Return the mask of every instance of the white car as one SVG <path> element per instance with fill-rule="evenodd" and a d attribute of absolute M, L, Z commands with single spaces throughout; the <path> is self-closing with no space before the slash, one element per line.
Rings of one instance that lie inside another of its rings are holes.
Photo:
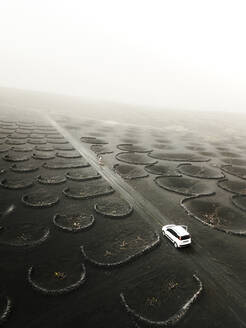
<path fill-rule="evenodd" d="M 182 225 L 178 225 L 170 224 L 171 225 L 166 225 L 162 227 L 162 229 L 163 235 L 167 237 L 173 243 L 176 248 L 178 248 L 190 245 L 191 243 L 191 237 L 189 233 L 188 234 L 187 226 Z"/>

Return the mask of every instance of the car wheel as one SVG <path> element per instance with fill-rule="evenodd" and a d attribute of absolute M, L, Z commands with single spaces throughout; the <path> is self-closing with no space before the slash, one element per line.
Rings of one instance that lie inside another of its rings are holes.
<path fill-rule="evenodd" d="M 176 242 L 174 244 L 175 248 L 178 248 L 178 246 Z"/>

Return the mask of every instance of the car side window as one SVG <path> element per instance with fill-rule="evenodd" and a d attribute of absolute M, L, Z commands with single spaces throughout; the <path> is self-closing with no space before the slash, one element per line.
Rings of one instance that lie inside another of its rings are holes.
<path fill-rule="evenodd" d="M 174 236 L 177 238 L 179 238 L 178 234 L 175 232 L 174 231 Z"/>
<path fill-rule="evenodd" d="M 175 236 L 175 232 L 171 229 L 168 229 L 169 232 L 174 236 Z"/>
<path fill-rule="evenodd" d="M 177 234 L 174 230 L 170 229 L 169 230 L 171 231 L 169 231 L 174 237 L 179 238 Z"/>

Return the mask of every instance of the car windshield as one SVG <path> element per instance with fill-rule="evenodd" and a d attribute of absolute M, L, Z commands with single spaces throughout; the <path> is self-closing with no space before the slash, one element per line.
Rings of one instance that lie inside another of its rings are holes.
<path fill-rule="evenodd" d="M 190 235 L 185 235 L 181 237 L 181 240 L 185 240 L 190 238 Z"/>

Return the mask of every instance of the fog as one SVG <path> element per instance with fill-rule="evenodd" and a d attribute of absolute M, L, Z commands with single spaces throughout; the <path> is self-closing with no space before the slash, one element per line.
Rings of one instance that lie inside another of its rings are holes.
<path fill-rule="evenodd" d="M 246 54 L 245 34 L 246 28 L 245 13 L 246 5 L 244 1 L 199 1 L 195 0 L 179 1 L 161 1 L 129 0 L 120 1 L 106 0 L 102 1 L 48 0 L 39 1 L 33 0 L 7 0 L 0 3 L 0 86 L 34 90 L 67 95 L 78 96 L 90 101 L 107 101 L 167 109 L 246 111 L 246 66 L 245 62 Z"/>

